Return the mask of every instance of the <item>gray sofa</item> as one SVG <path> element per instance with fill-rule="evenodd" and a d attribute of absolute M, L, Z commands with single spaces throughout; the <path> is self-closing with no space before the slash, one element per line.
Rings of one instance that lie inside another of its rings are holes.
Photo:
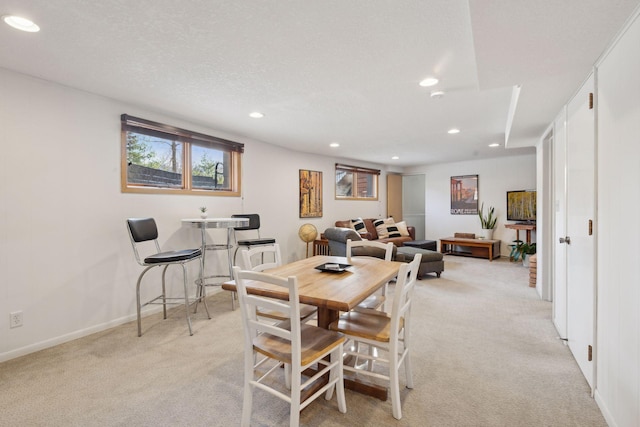
<path fill-rule="evenodd" d="M 435 273 L 438 278 L 444 270 L 443 256 L 441 253 L 424 249 L 409 247 L 399 247 L 394 246 L 394 260 L 402 262 L 411 262 L 417 253 L 422 253 L 422 258 L 418 275 L 420 279 L 428 273 Z M 356 231 L 350 228 L 336 227 L 332 227 L 325 230 L 324 237 L 328 242 L 329 250 L 330 254 L 334 256 L 346 256 L 346 243 L 349 238 L 354 241 L 362 239 Z M 372 256 L 380 258 L 384 258 L 384 251 L 376 248 L 354 248 L 353 255 L 358 256 Z"/>

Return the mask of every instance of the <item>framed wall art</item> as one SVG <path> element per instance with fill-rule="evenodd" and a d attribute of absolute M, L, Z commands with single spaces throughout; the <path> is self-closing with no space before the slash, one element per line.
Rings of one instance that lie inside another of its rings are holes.
<path fill-rule="evenodd" d="M 322 217 L 323 213 L 322 208 L 323 197 L 322 176 L 322 171 L 299 170 L 299 217 L 303 218 Z"/>
<path fill-rule="evenodd" d="M 464 176 L 452 176 L 450 181 L 451 201 L 451 206 L 450 213 L 453 215 L 478 215 L 478 175 L 466 175 Z"/>

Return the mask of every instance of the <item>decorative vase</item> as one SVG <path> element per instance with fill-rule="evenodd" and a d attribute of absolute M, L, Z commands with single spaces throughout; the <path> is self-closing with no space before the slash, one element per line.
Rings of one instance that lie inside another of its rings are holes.
<path fill-rule="evenodd" d="M 493 235 L 494 229 L 486 229 L 482 228 L 481 231 L 480 235 L 485 239 L 487 240 L 491 240 L 493 239 Z"/>
<path fill-rule="evenodd" d="M 207 218 L 207 214 L 206 212 L 202 212 L 200 215 L 200 216 L 202 219 L 206 219 Z"/>

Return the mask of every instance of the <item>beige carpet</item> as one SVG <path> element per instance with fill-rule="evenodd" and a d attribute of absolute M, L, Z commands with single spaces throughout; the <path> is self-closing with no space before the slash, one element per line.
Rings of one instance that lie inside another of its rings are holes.
<path fill-rule="evenodd" d="M 558 339 L 551 321 L 551 303 L 538 300 L 534 289 L 528 287 L 528 270 L 503 259 L 494 261 L 446 256 L 443 278 L 430 277 L 418 282 L 414 300 L 413 361 L 415 386 L 414 390 L 402 389 L 403 420 L 392 419 L 390 401 L 384 402 L 346 390 L 348 414 L 338 413 L 336 400 L 316 400 L 301 414 L 301 424 L 309 426 L 582 426 L 606 426 L 586 383 L 566 346 Z M 242 355 L 240 313 L 230 309 L 229 294 L 223 292 L 209 296 L 213 319 L 207 321 L 200 312 L 194 319 L 195 336 L 189 337 L 183 311 L 176 309 L 165 322 L 157 314 L 143 319 L 143 337 L 137 338 L 135 322 L 30 355 L 0 364 L 0 426 L 230 426 L 239 424 L 242 392 Z M 255 426 L 288 425 L 288 407 L 283 401 L 256 391 L 252 421 Z"/>

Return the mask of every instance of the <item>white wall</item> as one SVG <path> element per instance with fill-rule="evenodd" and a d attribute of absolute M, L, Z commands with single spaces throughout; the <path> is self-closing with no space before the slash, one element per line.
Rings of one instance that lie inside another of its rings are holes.
<path fill-rule="evenodd" d="M 478 191 L 480 204 L 484 201 L 485 215 L 489 206 L 494 206 L 498 219 L 494 233 L 494 238 L 502 240 L 501 251 L 502 256 L 508 256 L 510 249 L 508 245 L 516 238 L 514 230 L 503 228 L 506 222 L 506 191 L 513 190 L 536 189 L 536 154 L 508 157 L 485 160 L 479 160 L 414 167 L 405 169 L 405 174 L 424 173 L 426 182 L 426 201 L 425 238 L 437 241 L 441 238 L 451 236 L 456 232 L 479 233 L 481 227 L 478 215 L 450 215 L 450 176 L 469 175 L 478 175 Z M 521 231 L 520 237 L 523 241 L 525 236 Z"/>
<path fill-rule="evenodd" d="M 181 227 L 180 218 L 199 216 L 198 206 L 207 205 L 211 216 L 225 217 L 235 213 L 261 213 L 264 236 L 273 236 L 280 242 L 287 261 L 304 257 L 305 244 L 296 236 L 299 225 L 312 222 L 321 233 L 336 220 L 357 216 L 380 217 L 386 215 L 386 174 L 380 176 L 380 201 L 334 201 L 333 175 L 335 162 L 345 160 L 287 151 L 271 145 L 246 139 L 106 98 L 0 69 L 0 142 L 3 151 L 0 160 L 0 343 L 0 361 L 5 360 L 100 330 L 135 318 L 135 283 L 142 268 L 135 263 L 125 226 L 126 217 L 153 216 L 157 221 L 163 246 L 167 249 L 199 245 L 199 230 Z M 245 143 L 243 162 L 243 197 L 210 197 L 183 195 L 124 194 L 120 192 L 120 116 L 123 112 L 129 114 Z M 298 212 L 298 169 L 322 170 L 324 183 L 324 217 L 315 219 L 300 219 Z M 24 326 L 9 330 L 9 312 L 23 311 Z M 377 165 L 361 165 L 382 168 Z"/>
<path fill-rule="evenodd" d="M 640 207 L 640 77 L 640 18 L 637 11 L 634 22 L 597 67 L 598 167 L 597 173 L 598 211 L 597 232 L 597 301 L 596 400 L 610 426 L 627 427 L 640 426 L 640 266 L 637 247 L 640 234 L 640 223 L 637 218 Z"/>

